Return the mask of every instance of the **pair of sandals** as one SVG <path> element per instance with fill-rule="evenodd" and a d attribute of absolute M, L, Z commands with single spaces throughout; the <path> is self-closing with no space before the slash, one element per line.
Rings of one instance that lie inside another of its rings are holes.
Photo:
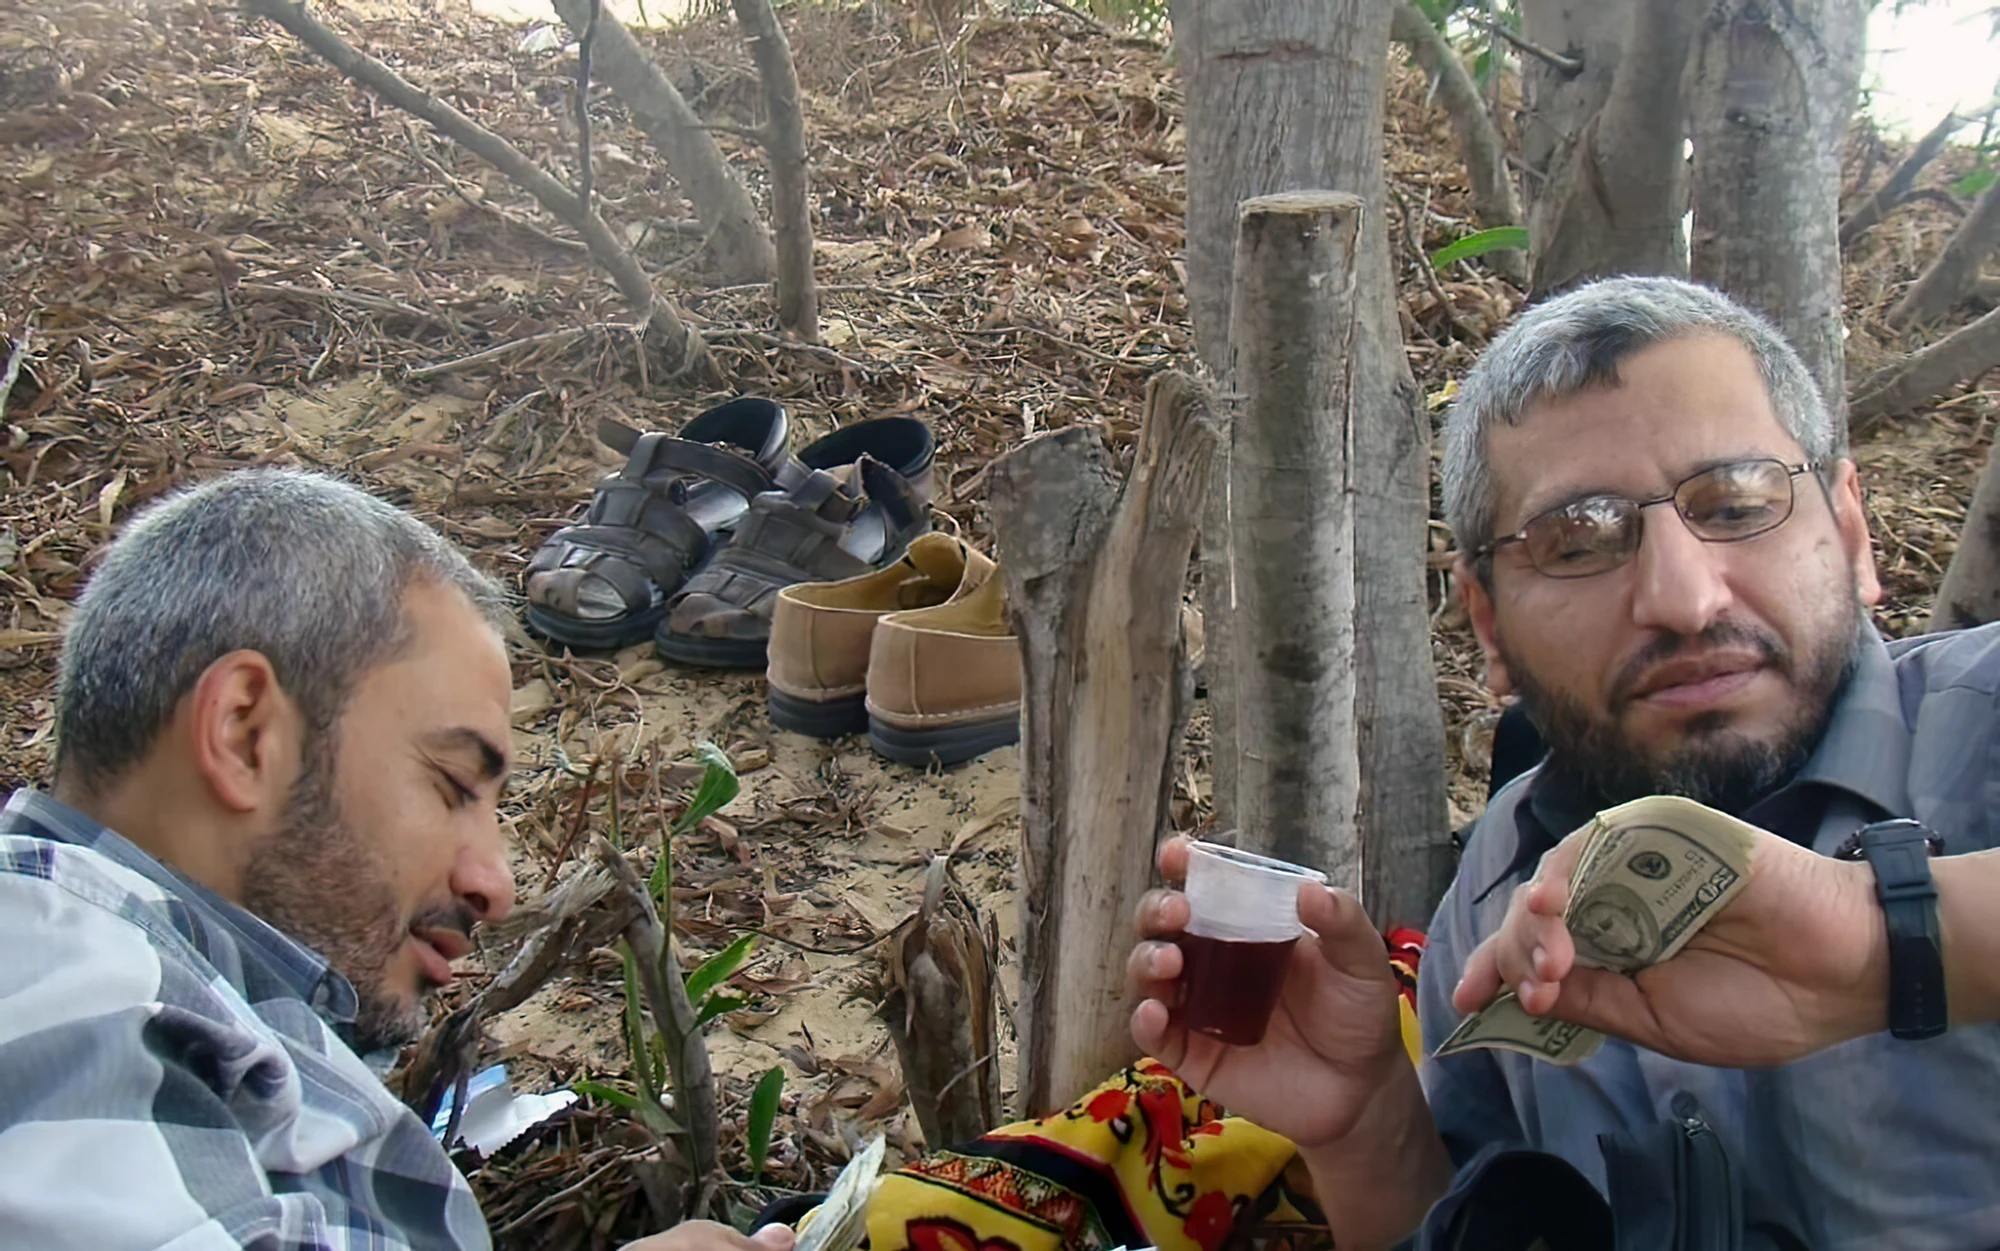
<path fill-rule="evenodd" d="M 741 398 L 701 413 L 675 434 L 643 433 L 608 418 L 598 423 L 599 440 L 628 456 L 624 468 L 599 482 L 583 521 L 556 531 L 536 552 L 525 577 L 528 626 L 546 637 L 577 649 L 613 649 L 652 638 L 661 656 L 685 664 L 720 668 L 763 669 L 778 590 L 802 582 L 835 580 L 864 574 L 899 559 L 911 540 L 928 530 L 935 441 L 929 428 L 914 418 L 890 417 L 847 425 L 793 454 L 789 449 L 790 420 L 783 407 L 768 399 Z"/>

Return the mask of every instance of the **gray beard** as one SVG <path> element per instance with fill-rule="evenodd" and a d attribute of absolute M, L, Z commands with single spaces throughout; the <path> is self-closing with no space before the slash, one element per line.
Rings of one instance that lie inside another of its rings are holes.
<path fill-rule="evenodd" d="M 1769 740 L 1751 738 L 1732 728 L 1727 713 L 1704 714 L 1689 721 L 1680 741 L 1664 751 L 1644 752 L 1620 730 L 1615 714 L 1597 715 L 1545 686 L 1509 659 L 1509 668 L 1528 713 L 1549 746 L 1548 768 L 1573 780 L 1596 807 L 1608 807 L 1651 794 L 1680 795 L 1736 816 L 1795 777 L 1818 747 L 1856 663 L 1861 613 L 1857 600 L 1846 623 L 1803 658 L 1788 652 L 1774 636 L 1722 621 L 1697 637 L 1665 636 L 1632 662 L 1635 671 L 1689 650 L 1741 643 L 1756 648 L 1770 667 L 1793 686 L 1799 697 L 1797 715 Z"/>
<path fill-rule="evenodd" d="M 342 819 L 332 788 L 334 770 L 330 750 L 307 746 L 306 767 L 292 793 L 283 825 L 254 854 L 243 878 L 244 907 L 274 927 L 320 955 L 352 984 L 359 1002 L 351 1043 L 360 1054 L 405 1044 L 420 1036 L 428 1017 L 421 1003 L 410 1005 L 388 987 L 388 971 L 404 944 L 410 923 L 402 915 L 386 869 Z"/>

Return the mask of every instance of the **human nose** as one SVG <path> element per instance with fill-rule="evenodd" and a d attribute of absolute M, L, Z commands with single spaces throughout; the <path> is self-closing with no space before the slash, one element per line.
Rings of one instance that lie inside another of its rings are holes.
<path fill-rule="evenodd" d="M 453 892 L 481 923 L 497 923 L 511 913 L 515 900 L 515 882 L 507 860 L 504 840 L 497 820 L 482 823 L 481 831 L 463 846 L 454 866 L 451 883 Z"/>
<path fill-rule="evenodd" d="M 1649 511 L 1635 559 L 1636 579 L 1632 611 L 1635 625 L 1689 636 L 1699 634 L 1718 619 L 1732 598 L 1723 573 L 1719 547 L 1695 537 L 1670 503 Z"/>

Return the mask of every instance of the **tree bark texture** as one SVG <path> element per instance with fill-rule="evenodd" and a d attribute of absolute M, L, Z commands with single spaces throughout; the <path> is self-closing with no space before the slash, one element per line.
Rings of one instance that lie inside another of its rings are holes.
<path fill-rule="evenodd" d="M 809 342 L 818 341 L 817 294 L 814 271 L 809 179 L 801 94 L 788 41 L 769 0 L 733 0 L 735 12 L 748 40 L 759 74 L 768 115 L 762 135 L 771 175 L 772 213 L 777 252 L 777 299 L 780 325 Z"/>
<path fill-rule="evenodd" d="M 1618 274 L 1687 275 L 1686 243 L 1681 224 L 1688 202 L 1682 81 L 1695 26 L 1698 0 L 1641 0 L 1615 5 L 1596 0 L 1520 0 L 1525 35 L 1533 42 L 1581 59 L 1584 69 L 1573 77 L 1532 57 L 1523 60 L 1523 83 L 1528 115 L 1523 124 L 1525 158 L 1531 167 L 1529 209 L 1532 296 L 1557 293 L 1594 278 Z"/>
<path fill-rule="evenodd" d="M 1426 75 L 1451 124 L 1461 159 L 1466 167 L 1478 224 L 1487 229 L 1522 224 L 1522 206 L 1507 164 L 1507 148 L 1469 72 L 1447 39 L 1409 0 L 1395 0 L 1392 11 L 1391 38 L 1405 46 Z M 1526 286 L 1527 268 L 1524 254 L 1512 250 L 1489 254 L 1485 262 L 1518 286 Z"/>
<path fill-rule="evenodd" d="M 1928 628 L 1932 631 L 1966 628 L 2000 620 L 2000 454 L 1990 453 L 1967 511 L 1958 545 L 1940 586 Z"/>
<path fill-rule="evenodd" d="M 655 288 L 639 261 L 594 210 L 580 204 L 574 193 L 503 138 L 450 105 L 414 86 L 380 61 L 358 51 L 292 0 L 246 0 L 246 10 L 280 25 L 341 72 L 395 106 L 417 116 L 491 164 L 538 200 L 549 212 L 578 231 L 596 261 L 608 271 L 641 325 L 641 349 L 659 361 L 669 377 L 698 376 L 714 380 L 720 376 L 703 340 Z"/>
<path fill-rule="evenodd" d="M 1218 377 L 1228 369 L 1231 279 L 1240 201 L 1280 191 L 1330 187 L 1355 193 L 1362 201 L 1354 340 L 1355 474 L 1356 717 L 1360 765 L 1362 845 L 1392 847 L 1430 867 L 1426 883 L 1402 882 L 1378 894 L 1389 915 L 1424 922 L 1451 875 L 1443 784 L 1443 726 L 1437 700 L 1423 578 L 1430 477 L 1430 425 L 1403 357 L 1386 227 L 1383 151 L 1389 6 L 1369 0 L 1280 5 L 1239 0 L 1177 0 L 1172 13 L 1187 102 L 1189 297 L 1200 357 Z M 1210 647 L 1229 634 L 1229 623 L 1210 622 Z M 1223 671 L 1211 662 L 1209 688 L 1213 700 Z M 1216 753 L 1236 750 L 1218 735 Z"/>
<path fill-rule="evenodd" d="M 1844 250 L 1902 202 L 1913 186 L 1917 176 L 1943 149 L 1952 134 L 1968 121 L 1954 113 L 1948 114 L 1924 136 L 1882 184 L 1851 214 L 1840 223 L 1838 241 Z"/>
<path fill-rule="evenodd" d="M 669 171 L 692 205 L 707 237 L 706 248 L 729 283 L 744 284 L 771 281 L 776 257 L 770 237 L 743 182 L 727 164 L 711 133 L 626 27 L 609 12 L 600 12 L 593 42 L 593 70 L 625 103 L 635 123 L 667 159 Z M 589 18 L 589 0 L 553 0 L 557 13 L 572 30 L 580 34 Z"/>
<path fill-rule="evenodd" d="M 1244 201 L 1236 249 L 1232 328 L 1229 524 L 1234 656 L 1233 711 L 1237 748 L 1235 808 L 1240 846 L 1324 870 L 1339 887 L 1361 890 L 1355 711 L 1354 464 L 1354 379 L 1362 204 L 1355 195 L 1291 191 Z"/>
<path fill-rule="evenodd" d="M 989 498 L 1014 625 L 1023 648 L 1021 1114 L 1034 1117 L 1059 1109 L 1134 1057 L 1125 972 L 1138 901 L 1153 881 L 1155 847 L 1167 827 L 1176 752 L 1186 716 L 1186 659 L 1181 650 L 1181 595 L 1220 438 L 1199 387 L 1183 375 L 1169 373 L 1152 383 L 1130 477 L 1118 490 L 1098 433 L 1079 426 L 1039 437 L 995 461 L 989 472 Z"/>
<path fill-rule="evenodd" d="M 1840 152 L 1858 91 L 1866 18 L 1865 0 L 1797 0 L 1782 6 L 1764 0 L 1717 0 L 1708 9 L 1696 40 L 1689 95 L 1694 157 L 1692 275 L 1771 317 L 1796 347 L 1836 419 L 1844 415 L 1845 389 L 1841 330 L 1843 306 L 1839 237 Z"/>
<path fill-rule="evenodd" d="M 2000 365 L 2000 309 L 1996 309 L 1942 339 L 1875 373 L 1857 388 L 1849 410 L 1852 433 L 1864 433 L 1885 418 L 1905 413 L 1961 383 L 1967 382 Z"/>
<path fill-rule="evenodd" d="M 1938 257 L 1891 311 L 1890 320 L 1901 326 L 1938 320 L 1971 294 L 1980 283 L 1980 267 L 2000 246 L 2000 181 L 1986 188 Z"/>

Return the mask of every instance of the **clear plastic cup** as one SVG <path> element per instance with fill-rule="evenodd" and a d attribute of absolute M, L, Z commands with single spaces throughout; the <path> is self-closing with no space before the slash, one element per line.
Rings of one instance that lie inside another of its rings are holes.
<path fill-rule="evenodd" d="M 1285 982 L 1294 943 L 1305 931 L 1296 911 L 1301 882 L 1328 883 L 1325 873 L 1209 842 L 1191 842 L 1184 891 L 1190 906 L 1190 921 L 1177 942 L 1184 956 L 1178 1017 L 1187 1028 L 1233 1045 L 1251 1046 L 1262 1039 Z"/>

